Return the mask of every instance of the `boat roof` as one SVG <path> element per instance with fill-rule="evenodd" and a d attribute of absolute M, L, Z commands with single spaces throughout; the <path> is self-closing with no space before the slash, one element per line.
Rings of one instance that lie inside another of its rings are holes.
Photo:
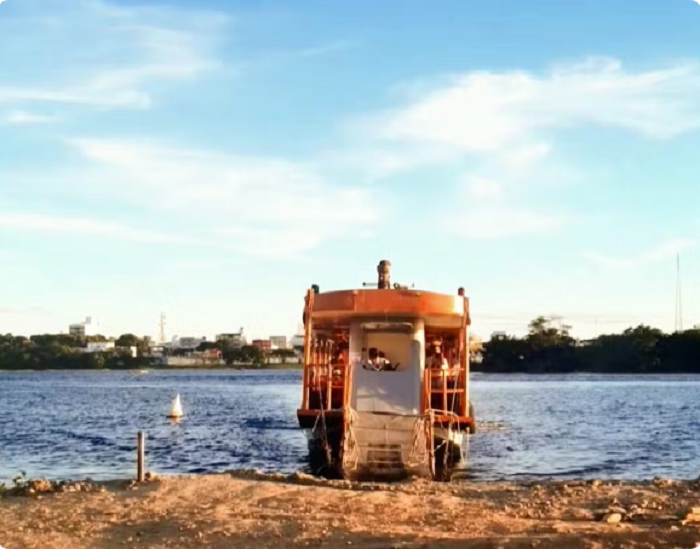
<path fill-rule="evenodd" d="M 462 288 L 454 295 L 412 289 L 396 284 L 392 287 L 390 280 L 391 262 L 382 259 L 377 268 L 378 278 L 377 289 L 357 289 L 333 291 L 321 293 L 315 284 L 307 295 L 307 307 L 311 314 L 311 319 L 316 329 L 330 329 L 347 328 L 353 322 L 366 322 L 389 321 L 394 322 L 423 320 L 427 329 L 459 330 L 470 324 L 469 303 Z"/>
<path fill-rule="evenodd" d="M 451 295 L 419 290 L 397 289 L 358 289 L 335 291 L 314 294 L 311 310 L 312 321 L 319 329 L 323 326 L 340 328 L 358 320 L 409 320 L 422 319 L 428 327 L 450 329 L 458 329 L 470 323 L 468 298 L 458 295 Z"/>

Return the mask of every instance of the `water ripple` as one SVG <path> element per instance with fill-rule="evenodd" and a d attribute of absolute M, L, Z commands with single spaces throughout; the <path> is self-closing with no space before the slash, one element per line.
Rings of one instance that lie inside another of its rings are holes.
<path fill-rule="evenodd" d="M 287 473 L 302 469 L 306 455 L 306 441 L 296 422 L 296 409 L 300 402 L 300 371 L 240 372 L 159 371 L 136 377 L 122 372 L 62 373 L 0 373 L 0 479 L 7 480 L 23 470 L 30 476 L 107 479 L 134 475 L 136 432 L 146 431 L 148 468 L 165 473 L 205 473 L 245 467 Z M 546 376 L 474 374 L 471 386 L 480 432 L 469 440 L 468 477 L 482 479 L 555 478 L 651 478 L 658 476 L 695 479 L 700 473 L 700 403 L 697 398 L 700 376 L 600 376 L 592 375 Z M 165 417 L 173 395 L 180 392 L 186 415 L 181 423 L 173 423 Z"/>

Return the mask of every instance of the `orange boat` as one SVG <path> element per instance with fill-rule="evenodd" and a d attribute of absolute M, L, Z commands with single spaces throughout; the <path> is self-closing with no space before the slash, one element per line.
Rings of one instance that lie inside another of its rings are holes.
<path fill-rule="evenodd" d="M 358 480 L 390 480 L 416 476 L 444 479 L 463 461 L 463 440 L 477 428 L 469 395 L 469 303 L 461 287 L 455 296 L 421 291 L 390 283 L 390 261 L 379 262 L 377 288 L 323 292 L 315 285 L 307 292 L 304 310 L 304 362 L 302 404 L 297 412 L 299 423 L 309 436 L 310 465 L 315 473 L 331 477 Z"/>

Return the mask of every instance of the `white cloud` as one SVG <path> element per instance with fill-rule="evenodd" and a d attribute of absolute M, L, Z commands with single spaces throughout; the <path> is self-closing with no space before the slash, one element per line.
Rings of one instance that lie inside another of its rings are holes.
<path fill-rule="evenodd" d="M 449 224 L 457 234 L 470 238 L 493 238 L 550 231 L 564 226 L 570 217 L 563 211 L 544 210 L 540 201 L 536 208 L 534 188 L 560 186 L 574 179 L 576 169 L 553 157 L 553 146 L 557 133 L 575 128 L 596 126 L 615 128 L 653 139 L 666 139 L 700 128 L 700 65 L 691 62 L 654 70 L 626 69 L 617 59 L 589 58 L 581 62 L 556 65 L 543 72 L 518 70 L 498 72 L 480 71 L 443 77 L 406 87 L 409 93 L 404 105 L 362 118 L 356 124 L 372 147 L 372 154 L 364 158 L 378 176 L 416 169 L 422 165 L 439 165 L 462 173 L 452 193 L 444 199 L 462 203 L 461 210 L 455 208 Z M 499 198 L 498 208 L 489 202 Z"/>
<path fill-rule="evenodd" d="M 122 8 L 102 2 L 84 1 L 65 7 L 68 11 L 51 29 L 52 34 L 42 34 L 40 24 L 25 28 L 25 33 L 37 33 L 37 52 L 33 53 L 31 62 L 36 74 L 33 82 L 12 83 L 7 77 L 0 89 L 0 103 L 48 103 L 97 107 L 140 109 L 149 108 L 153 101 L 152 94 L 154 86 L 160 82 L 189 80 L 219 65 L 212 52 L 214 44 L 219 40 L 223 19 L 219 16 L 205 14 L 194 10 L 178 12 L 164 8 Z M 51 70 L 38 71 L 44 62 Z M 63 60 L 64 66 L 56 65 L 56 59 Z"/>
<path fill-rule="evenodd" d="M 652 248 L 634 255 L 617 255 L 613 256 L 594 252 L 586 252 L 582 255 L 589 261 L 600 266 L 612 268 L 631 268 L 654 263 L 671 259 L 677 254 L 683 251 L 693 249 L 697 246 L 698 242 L 695 238 L 677 238 L 660 244 Z"/>
<path fill-rule="evenodd" d="M 197 244 L 201 245 L 203 241 L 186 236 L 179 236 L 158 232 L 136 229 L 121 223 L 48 214 L 5 212 L 0 212 L 0 228 L 29 232 L 78 234 L 86 238 L 105 238 L 144 243 L 167 244 Z"/>
<path fill-rule="evenodd" d="M 523 207 L 504 205 L 481 205 L 477 207 L 468 207 L 463 211 L 454 210 L 447 218 L 443 215 L 441 224 L 444 229 L 459 237 L 470 240 L 488 240 L 515 237 L 524 235 L 551 232 L 558 230 L 567 222 L 566 218 L 559 214 L 533 210 Z"/>
<path fill-rule="evenodd" d="M 546 143 L 533 143 L 510 150 L 506 151 L 500 155 L 499 159 L 510 172 L 518 174 L 523 174 L 539 162 L 546 158 L 551 153 L 551 146 Z"/>
<path fill-rule="evenodd" d="M 591 58 L 581 63 L 552 67 L 544 76 L 522 71 L 469 73 L 451 78 L 448 84 L 440 86 L 404 107 L 380 116 L 377 125 L 378 135 L 384 140 L 439 144 L 472 153 L 503 151 L 515 145 L 529 144 L 542 132 L 590 124 L 620 128 L 654 138 L 668 138 L 700 127 L 700 104 L 696 101 L 700 91 L 700 69 L 697 64 L 685 64 L 666 69 L 650 71 L 630 71 L 624 69 L 618 60 L 604 58 Z"/>
<path fill-rule="evenodd" d="M 467 175 L 464 182 L 471 196 L 478 199 L 489 199 L 502 197 L 504 192 L 503 186 L 497 182 L 491 179 L 477 175 Z"/>
<path fill-rule="evenodd" d="M 91 139 L 75 139 L 69 141 L 97 170 L 89 179 L 77 180 L 87 193 L 95 190 L 92 182 L 96 176 L 101 182 L 98 192 L 107 194 L 109 200 L 132 200 L 135 205 L 148 208 L 162 216 L 174 216 L 200 229 L 201 235 L 207 235 L 223 246 L 243 252 L 267 255 L 295 255 L 308 251 L 329 240 L 371 230 L 380 217 L 374 200 L 376 192 L 370 189 L 329 184 L 313 165 L 276 158 L 235 156 L 206 151 L 173 147 L 146 141 Z"/>
<path fill-rule="evenodd" d="M 6 125 L 25 125 L 48 124 L 56 122 L 61 119 L 56 116 L 45 115 L 21 110 L 17 110 L 8 113 L 4 118 L 3 123 Z"/>

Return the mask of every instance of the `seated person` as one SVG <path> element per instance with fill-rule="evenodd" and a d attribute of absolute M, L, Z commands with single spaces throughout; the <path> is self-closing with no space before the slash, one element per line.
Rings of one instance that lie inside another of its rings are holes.
<path fill-rule="evenodd" d="M 369 355 L 368 359 L 362 359 L 361 363 L 363 368 L 366 369 L 376 371 L 384 371 L 395 370 L 398 364 L 393 366 L 388 359 L 386 359 L 384 352 L 373 347 L 369 349 Z M 365 352 L 365 349 L 363 349 L 363 356 Z"/>
<path fill-rule="evenodd" d="M 397 369 L 400 363 L 393 364 L 387 359 L 383 351 L 378 351 L 378 357 L 377 362 L 381 370 L 386 371 L 393 371 Z"/>
<path fill-rule="evenodd" d="M 442 355 L 441 346 L 435 342 L 432 347 L 432 351 L 431 355 L 428 359 L 426 367 L 432 369 L 438 369 L 445 370 L 449 369 L 449 365 L 447 359 Z"/>
<path fill-rule="evenodd" d="M 342 375 L 345 364 L 345 359 L 343 351 L 337 348 L 332 359 L 333 371 L 333 375 L 338 376 Z"/>
<path fill-rule="evenodd" d="M 369 357 L 366 348 L 362 348 L 362 357 L 360 363 L 363 369 L 370 370 L 377 370 L 375 362 L 377 357 L 377 349 L 372 347 L 369 351 Z"/>

